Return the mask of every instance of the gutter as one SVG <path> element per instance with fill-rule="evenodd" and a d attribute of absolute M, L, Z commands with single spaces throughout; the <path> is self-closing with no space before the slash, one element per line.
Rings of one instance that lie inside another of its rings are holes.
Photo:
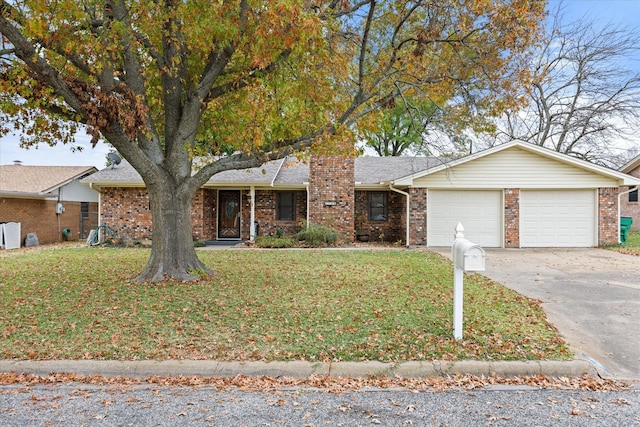
<path fill-rule="evenodd" d="M 639 186 L 637 185 L 623 192 L 619 192 L 618 195 L 617 213 L 618 223 L 617 231 L 618 235 L 618 243 L 620 244 L 622 243 L 621 238 L 620 228 L 621 208 L 620 206 L 621 202 L 621 196 L 627 194 L 636 190 L 638 190 Z"/>
<path fill-rule="evenodd" d="M 408 248 L 410 245 L 410 197 L 409 193 L 400 190 L 393 187 L 393 184 L 389 184 L 389 188 L 390 190 L 400 194 L 405 195 L 406 199 L 406 228 L 405 226 L 406 232 L 406 247 Z"/>
<path fill-rule="evenodd" d="M 89 182 L 88 184 L 90 189 L 96 192 L 101 193 L 100 189 L 94 188 L 94 182 Z"/>

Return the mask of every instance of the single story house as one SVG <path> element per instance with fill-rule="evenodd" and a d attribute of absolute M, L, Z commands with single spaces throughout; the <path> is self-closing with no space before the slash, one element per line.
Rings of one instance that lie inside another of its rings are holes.
<path fill-rule="evenodd" d="M 455 160 L 426 157 L 371 157 L 311 156 L 307 163 L 291 157 L 268 163 L 258 168 L 223 172 L 212 177 L 196 194 L 192 208 L 193 238 L 199 240 L 233 240 L 250 239 L 255 235 L 274 234 L 279 230 L 292 234 L 300 229 L 301 220 L 330 225 L 352 241 L 355 233 L 370 233 L 371 241 L 401 242 L 408 245 L 447 246 L 452 243 L 456 224 L 461 221 L 469 240 L 486 247 L 590 247 L 617 243 L 619 238 L 618 189 L 640 184 L 640 178 L 587 162 L 521 141 L 514 141 Z M 151 238 L 152 234 L 148 197 L 142 179 L 130 165 L 123 161 L 119 166 L 105 169 L 84 179 L 84 183 L 100 193 L 100 222 L 107 224 L 122 236 L 134 240 Z"/>
<path fill-rule="evenodd" d="M 90 229 L 98 227 L 98 195 L 78 182 L 98 170 L 92 166 L 27 166 L 17 162 L 12 165 L 0 165 L 0 222 L 16 222 L 21 224 L 21 242 L 23 242 L 27 234 L 35 232 L 40 243 L 60 242 L 63 238 L 63 230 L 67 229 L 70 235 L 64 238 L 73 240 L 87 238 Z"/>
<path fill-rule="evenodd" d="M 640 204 L 638 198 L 639 190 L 633 186 L 632 186 L 627 189 L 621 189 L 620 208 L 621 214 L 622 216 L 631 217 L 633 220 L 631 230 L 640 230 Z M 631 175 L 637 178 L 640 178 L 640 154 L 620 169 L 621 172 Z"/>

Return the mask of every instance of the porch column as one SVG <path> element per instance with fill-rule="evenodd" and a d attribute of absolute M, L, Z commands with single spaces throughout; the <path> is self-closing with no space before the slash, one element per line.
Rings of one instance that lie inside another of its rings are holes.
<path fill-rule="evenodd" d="M 253 241 L 255 237 L 255 202 L 255 187 L 251 185 L 250 190 L 250 241 Z"/>

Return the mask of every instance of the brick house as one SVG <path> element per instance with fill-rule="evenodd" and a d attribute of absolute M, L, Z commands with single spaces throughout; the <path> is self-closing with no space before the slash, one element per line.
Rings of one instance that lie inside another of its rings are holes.
<path fill-rule="evenodd" d="M 331 225 L 349 241 L 353 241 L 356 231 L 368 233 L 372 241 L 400 242 L 410 245 L 449 246 L 453 240 L 453 231 L 458 221 L 464 225 L 466 238 L 486 247 L 590 247 L 618 242 L 618 191 L 620 187 L 640 184 L 640 179 L 521 141 L 515 141 L 455 160 L 421 157 L 366 157 L 312 156 L 306 163 L 290 157 L 247 170 L 228 171 L 215 175 L 196 193 L 192 208 L 193 237 L 197 240 L 247 240 L 258 234 L 275 234 L 278 229 L 289 235 L 298 231 L 302 220 Z M 152 232 L 148 197 L 141 178 L 124 160 L 119 166 L 103 170 L 82 180 L 100 193 L 100 221 L 115 229 L 120 236 L 135 240 L 152 238 Z"/>
<path fill-rule="evenodd" d="M 620 205 L 621 216 L 631 217 L 633 220 L 631 230 L 640 230 L 640 203 L 638 197 L 639 190 L 633 188 L 636 186 L 632 186 L 621 190 L 625 194 L 621 194 Z M 640 155 L 633 159 L 621 168 L 620 171 L 640 179 Z"/>
<path fill-rule="evenodd" d="M 73 240 L 86 238 L 90 230 L 98 225 L 98 194 L 78 182 L 98 170 L 92 166 L 28 166 L 17 163 L 13 165 L 0 165 L 0 222 L 17 222 L 21 224 L 21 243 L 28 233 L 35 232 L 40 243 L 60 242 L 63 238 L 63 230 L 68 228 L 71 233 L 69 239 Z"/>

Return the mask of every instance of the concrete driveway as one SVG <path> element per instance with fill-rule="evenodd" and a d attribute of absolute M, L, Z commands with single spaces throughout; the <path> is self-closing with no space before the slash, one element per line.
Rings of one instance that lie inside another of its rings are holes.
<path fill-rule="evenodd" d="M 482 274 L 526 296 L 540 300 L 550 322 L 556 326 L 577 357 L 588 360 L 595 365 L 602 377 L 640 381 L 640 257 L 625 255 L 606 250 L 589 248 L 583 249 L 546 248 L 542 249 L 486 249 L 486 271 Z M 450 256 L 450 248 L 440 248 L 438 252 Z"/>

